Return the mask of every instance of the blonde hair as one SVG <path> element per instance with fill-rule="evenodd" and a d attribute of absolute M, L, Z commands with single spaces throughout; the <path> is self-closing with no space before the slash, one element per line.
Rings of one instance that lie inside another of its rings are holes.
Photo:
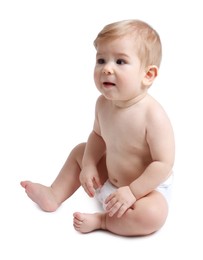
<path fill-rule="evenodd" d="M 160 66 L 162 55 L 162 50 L 161 41 L 159 36 L 157 32 L 148 24 L 140 20 L 133 19 L 131 20 L 125 20 L 112 23 L 105 26 L 99 33 L 94 41 L 94 45 L 96 49 L 99 42 L 104 41 L 114 40 L 124 36 L 129 35 L 135 40 L 136 52 L 141 61 L 142 66 L 146 66 L 155 65 L 160 68 Z"/>

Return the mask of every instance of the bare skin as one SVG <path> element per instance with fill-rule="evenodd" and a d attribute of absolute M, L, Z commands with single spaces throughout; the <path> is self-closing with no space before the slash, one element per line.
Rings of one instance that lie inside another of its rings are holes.
<path fill-rule="evenodd" d="M 137 55 L 134 50 L 135 46 L 132 41 L 131 36 L 127 35 L 126 37 L 116 39 L 111 41 L 97 43 L 97 63 L 95 67 L 94 76 L 96 85 L 101 94 L 96 103 L 94 127 L 86 143 L 80 144 L 73 149 L 56 179 L 50 187 L 27 181 L 20 182 L 27 194 L 42 209 L 46 211 L 54 211 L 82 185 L 86 193 L 91 197 L 95 197 L 95 190 L 103 185 L 107 178 L 117 189 L 105 199 L 106 211 L 99 213 L 89 214 L 77 212 L 73 214 L 73 223 L 75 230 L 86 233 L 99 229 L 103 229 L 119 235 L 128 236 L 147 235 L 159 230 L 164 224 L 168 214 L 168 205 L 162 194 L 154 190 L 170 176 L 174 161 L 174 140 L 173 131 L 169 120 L 161 105 L 150 96 L 147 92 L 157 75 L 158 68 L 154 66 L 143 67 Z"/>
<path fill-rule="evenodd" d="M 109 230 L 114 233 L 127 236 L 144 235 L 152 233 L 159 229 L 165 222 L 168 212 L 168 206 L 163 196 L 158 192 L 153 190 L 152 192 L 139 197 L 138 193 L 136 202 L 128 208 L 122 216 L 118 218 L 117 211 L 111 216 L 110 215 L 111 211 L 107 212 L 90 214 L 77 212 L 73 214 L 73 224 L 76 230 L 83 233 L 87 233 L 99 229 Z M 84 142 L 73 149 L 56 179 L 50 187 L 28 181 L 21 182 L 21 184 L 30 198 L 39 205 L 39 207 L 45 211 L 54 211 L 69 197 L 80 187 L 81 175 L 86 144 Z M 113 157 L 110 155 L 111 160 L 105 155 L 102 157 L 97 165 L 98 174 L 99 174 L 100 185 L 102 185 L 108 177 L 113 183 L 119 188 L 140 180 L 139 178 L 146 167 L 145 163 L 150 164 L 151 160 L 151 156 L 149 151 L 147 152 L 143 148 L 143 153 L 139 152 L 136 156 L 131 158 L 130 154 L 123 149 L 121 149 L 122 153 L 121 155 L 118 150 Z M 125 129 L 121 129 L 122 127 L 129 128 L 127 123 L 120 125 L 120 120 L 115 120 L 119 123 L 114 125 L 115 129 L 120 127 L 121 131 L 125 132 Z M 89 137 L 96 143 L 101 141 L 99 136 L 93 132 Z M 124 179 L 121 171 L 125 166 L 126 170 Z M 131 171 L 134 166 L 134 170 L 138 164 L 139 166 L 139 171 Z M 106 100 L 101 100 L 102 104 L 101 104 L 104 109 Z M 90 196 L 94 196 L 94 190 L 92 186 L 92 193 L 89 192 Z M 125 161 L 129 162 L 133 161 L 133 166 L 129 163 L 126 165 Z M 105 109 L 104 110 L 104 114 L 108 124 L 108 118 L 105 114 Z M 125 139 L 130 144 L 132 140 Z M 145 154 L 144 161 L 142 158 L 144 153 Z M 114 163 L 116 159 L 117 159 L 119 163 Z M 100 104 L 98 104 L 98 109 L 100 109 Z M 128 109 L 129 113 L 131 113 L 131 109 Z M 116 154 L 117 158 L 114 158 Z M 152 185 L 150 182 L 148 185 Z"/>
<path fill-rule="evenodd" d="M 99 213 L 89 214 L 85 213 L 75 212 L 73 215 L 74 219 L 73 222 L 74 228 L 78 231 L 82 233 L 88 233 L 94 231 L 94 230 L 103 229 L 105 230 L 105 214 Z"/>
<path fill-rule="evenodd" d="M 129 209 L 120 219 L 115 215 L 111 218 L 107 212 L 90 214 L 77 212 L 73 213 L 73 225 L 76 230 L 83 233 L 88 233 L 100 229 L 107 230 L 120 235 L 130 236 L 147 234 L 152 233 L 158 229 L 164 224 L 167 215 L 168 207 L 166 202 L 162 195 L 158 192 L 154 191 L 136 202 L 131 209 Z M 67 184 L 72 178 L 73 173 L 69 171 L 69 163 L 74 161 L 70 157 L 81 157 L 75 155 L 80 155 L 84 152 L 85 144 L 81 144 L 76 147 L 73 150 L 53 184 L 49 187 L 28 181 L 21 182 L 22 187 L 24 187 L 27 194 L 42 210 L 50 212 L 55 211 L 60 206 L 63 201 L 67 199 L 66 197 L 60 195 L 65 194 L 63 191 L 56 195 L 58 190 L 61 186 L 61 178 L 64 173 L 67 177 Z M 106 180 L 105 173 L 106 169 L 105 162 L 105 157 L 99 162 L 98 167 L 99 173 L 102 174 L 102 183 Z M 70 188 L 66 189 L 66 194 L 73 194 L 74 192 L 80 185 L 76 186 L 73 190 L 71 186 L 65 185 Z M 75 165 L 81 165 L 82 161 L 82 156 L 81 160 L 75 161 Z M 74 177 L 79 177 L 79 170 Z M 138 226 L 136 226 L 136 217 L 138 220 Z M 126 231 L 126 223 L 128 227 Z M 153 228 L 151 227 L 153 222 Z"/>
<path fill-rule="evenodd" d="M 52 185 L 49 187 L 38 183 L 34 183 L 29 181 L 23 181 L 20 183 L 23 188 L 25 188 L 25 191 L 30 199 L 36 203 L 41 209 L 45 211 L 52 212 L 56 210 L 61 204 L 63 202 L 75 192 L 80 186 L 79 176 L 81 169 L 81 160 L 84 150 L 85 144 L 81 144 L 76 147 L 73 150 L 70 154 L 64 165 Z M 69 185 L 66 184 L 69 183 Z"/>
<path fill-rule="evenodd" d="M 34 202 L 42 209 L 45 211 L 50 212 L 52 212 L 56 210 L 59 206 L 59 205 L 56 200 L 53 189 L 50 187 L 48 187 L 38 183 L 33 183 L 29 181 L 22 181 L 21 184 L 22 187 L 26 189 L 25 190 L 29 198 Z"/>
<path fill-rule="evenodd" d="M 140 199 L 136 204 L 136 210 L 134 204 L 134 208 L 128 209 L 121 219 L 116 216 L 110 217 L 108 213 L 97 213 L 91 214 L 76 212 L 72 215 L 74 216 L 73 222 L 74 228 L 78 231 L 82 233 L 87 233 L 91 232 L 95 230 L 107 230 L 113 233 L 124 236 L 132 236 L 147 235 L 153 233 L 161 228 L 161 227 L 165 222 L 167 216 L 168 210 L 168 206 L 165 200 L 160 193 L 155 191 L 150 195 L 150 199 L 148 199 L 148 195 L 145 199 Z M 153 203 L 159 203 L 158 207 L 153 205 Z M 126 226 L 126 221 L 128 223 Z"/>

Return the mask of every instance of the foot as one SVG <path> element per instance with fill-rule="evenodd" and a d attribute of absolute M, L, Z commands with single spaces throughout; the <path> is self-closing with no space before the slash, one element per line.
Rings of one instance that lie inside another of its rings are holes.
<path fill-rule="evenodd" d="M 76 230 L 82 233 L 87 233 L 91 232 L 95 230 L 101 229 L 105 229 L 104 224 L 105 219 L 105 215 L 102 213 L 98 213 L 90 214 L 75 212 L 73 215 L 74 219 L 73 220 L 73 225 L 75 229 Z"/>
<path fill-rule="evenodd" d="M 57 203 L 55 195 L 52 188 L 50 187 L 45 186 L 38 183 L 34 183 L 29 181 L 23 181 L 19 184 L 25 189 L 25 191 L 30 199 L 36 203 L 41 209 L 48 212 L 52 212 L 56 210 L 59 206 L 59 204 Z"/>

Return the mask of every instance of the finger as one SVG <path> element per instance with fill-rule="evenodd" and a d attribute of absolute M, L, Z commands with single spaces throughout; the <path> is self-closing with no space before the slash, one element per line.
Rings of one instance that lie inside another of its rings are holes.
<path fill-rule="evenodd" d="M 98 177 L 94 177 L 94 181 L 95 187 L 96 189 L 101 187 L 102 185 L 100 181 L 100 178 Z"/>
<path fill-rule="evenodd" d="M 91 193 L 86 184 L 87 183 L 81 183 L 81 185 L 85 191 L 88 195 L 88 196 L 92 197 L 93 196 L 92 193 L 92 191 Z"/>
<path fill-rule="evenodd" d="M 112 210 L 111 209 L 115 204 L 116 202 L 117 204 L 117 201 L 115 197 L 114 197 L 107 203 L 106 208 L 107 212 L 108 211 Z"/>
<path fill-rule="evenodd" d="M 115 196 L 114 192 L 113 194 L 112 192 L 105 200 L 105 204 L 108 204 Z"/>
<path fill-rule="evenodd" d="M 122 217 L 125 212 L 126 212 L 127 208 L 124 204 L 122 204 L 118 211 L 117 217 L 119 218 Z"/>
<path fill-rule="evenodd" d="M 87 184 L 86 182 L 85 187 L 89 196 L 92 197 L 93 197 L 95 193 L 95 188 L 94 190 L 93 183 L 91 182 L 88 183 Z"/>
<path fill-rule="evenodd" d="M 121 205 L 120 204 L 119 202 L 116 202 L 112 208 L 110 209 L 109 214 L 110 217 L 114 216 L 119 209 Z"/>
<path fill-rule="evenodd" d="M 81 184 L 85 192 L 86 192 L 90 197 L 89 192 L 87 189 L 85 184 Z"/>

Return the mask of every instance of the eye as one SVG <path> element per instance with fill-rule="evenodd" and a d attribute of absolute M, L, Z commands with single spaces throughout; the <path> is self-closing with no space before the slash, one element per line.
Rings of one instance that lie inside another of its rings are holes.
<path fill-rule="evenodd" d="M 98 59 L 97 60 L 97 64 L 104 64 L 105 62 L 105 60 L 101 58 L 100 58 Z"/>
<path fill-rule="evenodd" d="M 115 62 L 120 65 L 126 64 L 126 61 L 123 59 L 119 59 Z"/>

